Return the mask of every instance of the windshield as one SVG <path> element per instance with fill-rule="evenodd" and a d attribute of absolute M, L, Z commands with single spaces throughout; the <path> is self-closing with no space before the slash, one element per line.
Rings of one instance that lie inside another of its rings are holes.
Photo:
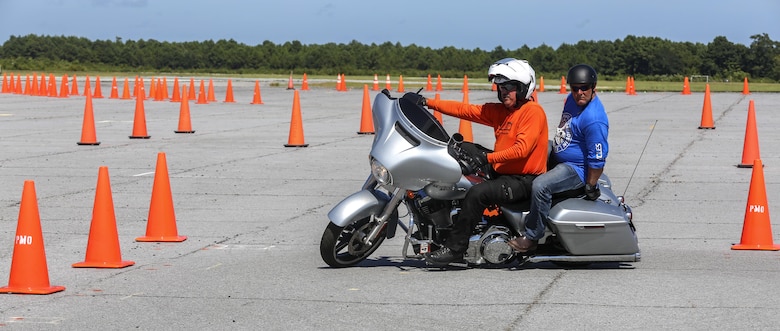
<path fill-rule="evenodd" d="M 431 113 L 421 106 L 415 104 L 405 99 L 401 98 L 399 101 L 400 108 L 405 117 L 416 127 L 428 136 L 437 140 L 444 142 L 449 142 L 449 136 L 445 130 L 435 117 Z"/>

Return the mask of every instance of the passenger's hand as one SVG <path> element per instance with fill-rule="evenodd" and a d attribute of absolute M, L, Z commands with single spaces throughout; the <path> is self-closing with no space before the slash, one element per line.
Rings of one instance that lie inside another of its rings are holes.
<path fill-rule="evenodd" d="M 404 94 L 402 98 L 407 100 L 413 103 L 424 107 L 427 105 L 427 101 L 425 97 L 418 93 L 409 92 L 405 94 Z"/>
<path fill-rule="evenodd" d="M 585 187 L 585 199 L 590 200 L 597 200 L 600 196 L 601 195 L 600 190 L 598 184 L 594 185 L 586 184 Z"/>

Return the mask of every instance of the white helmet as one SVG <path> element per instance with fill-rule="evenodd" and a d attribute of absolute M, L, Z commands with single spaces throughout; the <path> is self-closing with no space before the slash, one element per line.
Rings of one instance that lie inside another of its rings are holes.
<path fill-rule="evenodd" d="M 488 78 L 492 83 L 499 84 L 507 82 L 514 82 L 518 84 L 518 95 L 524 96 L 524 99 L 530 99 L 535 89 L 535 70 L 530 66 L 526 60 L 520 60 L 513 58 L 504 58 L 494 63 L 489 67 L 488 74 Z"/>

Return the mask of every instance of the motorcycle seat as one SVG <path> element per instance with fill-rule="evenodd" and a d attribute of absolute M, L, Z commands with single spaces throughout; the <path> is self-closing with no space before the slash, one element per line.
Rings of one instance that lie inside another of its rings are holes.
<path fill-rule="evenodd" d="M 569 190 L 553 194 L 552 199 L 552 205 L 554 205 L 561 201 L 571 198 L 575 198 L 582 197 L 585 193 L 584 187 L 582 187 L 577 189 Z M 519 200 L 514 202 L 502 204 L 501 206 L 514 211 L 530 211 L 530 199 L 526 199 L 524 200 Z"/>

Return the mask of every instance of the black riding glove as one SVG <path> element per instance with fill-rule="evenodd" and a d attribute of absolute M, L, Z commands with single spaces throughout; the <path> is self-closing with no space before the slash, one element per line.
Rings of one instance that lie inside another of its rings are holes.
<path fill-rule="evenodd" d="M 418 93 L 414 93 L 411 92 L 404 94 L 402 98 L 412 102 L 412 103 L 417 104 L 424 107 L 427 105 L 427 101 L 425 97 Z"/>
<path fill-rule="evenodd" d="M 479 148 L 476 144 L 470 143 L 462 143 L 461 147 L 467 154 L 471 158 L 474 167 L 480 167 L 488 163 L 487 158 L 487 152 L 484 150 Z"/>
<path fill-rule="evenodd" d="M 597 200 L 600 196 L 601 195 L 600 190 L 598 184 L 594 185 L 586 184 L 585 187 L 585 199 L 590 200 Z"/>

